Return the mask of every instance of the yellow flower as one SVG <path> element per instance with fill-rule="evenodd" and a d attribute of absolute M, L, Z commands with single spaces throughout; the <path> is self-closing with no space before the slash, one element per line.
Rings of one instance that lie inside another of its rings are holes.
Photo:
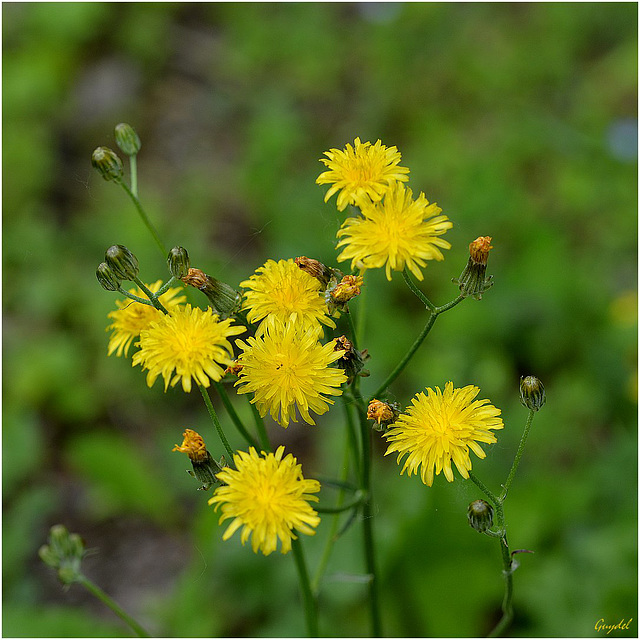
<path fill-rule="evenodd" d="M 296 323 L 314 331 L 317 337 L 323 334 L 321 323 L 333 328 L 335 324 L 327 314 L 328 310 L 327 305 L 321 293 L 321 285 L 318 280 L 297 266 L 293 259 L 276 261 L 269 260 L 248 279 L 239 284 L 247 290 L 244 295 L 243 309 L 248 309 L 247 319 L 252 323 L 261 321 L 255 335 L 261 335 L 267 327 L 278 321 L 282 323 Z"/>
<path fill-rule="evenodd" d="M 228 340 L 230 336 L 239 334 L 245 331 L 244 327 L 234 326 L 231 319 L 220 321 L 210 308 L 205 311 L 188 304 L 184 307 L 176 308 L 171 314 L 160 317 L 140 333 L 140 350 L 133 355 L 133 365 L 141 364 L 144 369 L 148 369 L 147 383 L 150 388 L 158 376 L 162 375 L 165 383 L 165 392 L 169 385 L 174 386 L 181 380 L 184 392 L 191 392 L 192 377 L 198 384 L 208 388 L 211 379 L 217 381 L 223 376 L 224 370 L 219 364 L 227 366 L 232 362 L 232 346 Z"/>
<path fill-rule="evenodd" d="M 273 419 L 286 428 L 291 420 L 297 422 L 296 407 L 305 422 L 315 424 L 309 413 L 310 410 L 321 416 L 333 401 L 324 395 L 341 395 L 340 385 L 347 380 L 344 371 L 328 366 L 340 358 L 344 351 L 334 350 L 335 340 L 323 346 L 318 341 L 314 333 L 294 324 L 275 324 L 267 328 L 262 336 L 248 338 L 247 343 L 240 340 L 235 342 L 244 352 L 237 360 L 242 366 L 236 385 L 241 385 L 237 393 L 254 393 L 253 400 L 262 418 L 269 412 Z"/>
<path fill-rule="evenodd" d="M 252 446 L 248 453 L 241 451 L 234 455 L 235 470 L 227 467 L 217 475 L 217 479 L 227 484 L 217 488 L 209 503 L 221 508 L 220 523 L 229 518 L 234 519 L 223 534 L 223 541 L 228 539 L 241 527 L 241 541 L 243 545 L 251 537 L 253 552 L 260 550 L 265 556 L 277 549 L 279 539 L 281 544 L 281 553 L 286 554 L 291 550 L 291 541 L 297 538 L 292 530 L 312 536 L 321 519 L 307 502 L 319 500 L 314 494 L 321 490 L 319 481 L 305 479 L 295 457 L 290 454 L 283 458 L 284 446 L 280 446 L 275 454 L 262 452 L 260 457 Z"/>
<path fill-rule="evenodd" d="M 419 267 L 425 267 L 427 260 L 443 260 L 444 256 L 437 247 L 448 249 L 451 245 L 446 241 L 438 237 L 453 225 L 445 215 L 438 215 L 442 210 L 435 204 L 430 204 L 422 192 L 414 202 L 411 190 L 399 182 L 387 191 L 382 203 L 368 204 L 362 207 L 363 217 L 348 218 L 337 233 L 338 238 L 344 238 L 338 242 L 337 247 L 345 246 L 337 261 L 351 260 L 351 268 L 368 269 L 385 267 L 387 279 L 391 281 L 391 270 L 402 271 L 405 266 L 413 273 L 418 280 L 424 279 Z"/>
<path fill-rule="evenodd" d="M 163 314 L 154 307 L 136 302 L 127 298 L 116 302 L 118 309 L 109 313 L 108 317 L 112 319 L 113 323 L 107 327 L 107 331 L 112 330 L 112 334 L 109 340 L 108 355 L 116 351 L 116 356 L 127 355 L 133 339 L 139 336 L 141 331 L 149 326 L 150 322 L 159 318 Z M 186 296 L 177 294 L 182 292 L 182 288 L 171 288 L 159 298 L 161 304 L 169 311 L 186 301 Z M 163 282 L 160 280 L 147 286 L 153 293 L 157 293 Z M 146 300 L 144 292 L 138 288 L 132 288 L 128 292 Z"/>
<path fill-rule="evenodd" d="M 435 475 L 443 471 L 448 481 L 453 482 L 452 461 L 463 478 L 468 478 L 471 465 L 469 448 L 482 460 L 486 454 L 478 443 L 496 443 L 496 437 L 490 430 L 503 429 L 503 422 L 500 416 L 501 411 L 484 400 L 475 400 L 480 388 L 471 385 L 455 390 L 452 382 L 448 382 L 443 393 L 437 386 L 434 390 L 427 388 L 427 396 L 422 391 L 412 399 L 412 405 L 396 421 L 384 435 L 390 443 L 385 455 L 398 451 L 397 464 L 407 455 L 401 473 L 408 469 L 408 476 L 418 472 L 420 465 L 423 484 L 431 486 Z"/>
<path fill-rule="evenodd" d="M 409 168 L 397 166 L 402 158 L 395 145 L 387 148 L 379 139 L 372 147 L 370 142 L 361 143 L 360 138 L 355 138 L 354 146 L 347 144 L 345 150 L 332 149 L 325 153 L 328 159 L 319 159 L 330 169 L 320 174 L 316 181 L 317 184 L 333 184 L 324 197 L 326 203 L 332 195 L 339 191 L 337 199 L 337 209 L 343 211 L 349 203 L 359 206 L 363 203 L 380 200 L 387 188 L 397 181 L 406 181 Z"/>

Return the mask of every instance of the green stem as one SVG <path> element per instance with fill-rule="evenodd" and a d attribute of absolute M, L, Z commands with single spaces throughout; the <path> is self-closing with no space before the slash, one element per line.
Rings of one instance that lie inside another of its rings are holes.
<path fill-rule="evenodd" d="M 353 320 L 353 316 L 351 312 L 347 311 L 346 315 L 348 319 L 349 327 L 351 335 L 351 340 L 353 344 L 354 349 L 358 351 L 358 341 L 357 330 Z"/>
<path fill-rule="evenodd" d="M 233 451 L 231 448 L 218 419 L 217 415 L 212 403 L 208 392 L 206 388 L 200 384 L 198 385 L 211 419 L 216 429 L 220 439 L 228 455 L 230 465 L 233 460 Z"/>
<path fill-rule="evenodd" d="M 118 289 L 119 293 L 141 304 L 149 305 L 150 306 L 154 306 L 152 302 L 148 299 L 141 298 L 137 296 L 126 291 L 120 286 Z"/>
<path fill-rule="evenodd" d="M 307 630 L 308 637 L 318 637 L 317 601 L 312 592 L 310 581 L 301 541 L 298 537 L 297 539 L 292 540 L 292 548 L 296 565 L 298 572 L 300 585 L 302 593 Z"/>
<path fill-rule="evenodd" d="M 137 156 L 134 154 L 129 157 L 130 165 L 130 175 L 131 191 L 136 198 L 138 197 L 137 180 Z"/>
<path fill-rule="evenodd" d="M 502 502 L 500 498 L 499 498 L 484 485 L 484 483 L 473 474 L 473 472 L 469 471 L 469 477 L 478 487 L 486 495 L 496 508 L 500 507 Z"/>
<path fill-rule="evenodd" d="M 78 575 L 78 582 L 83 586 L 91 593 L 108 607 L 130 627 L 138 637 L 151 637 L 151 635 L 143 629 L 141 625 L 137 622 L 123 610 L 120 607 L 116 602 L 101 589 L 82 574 Z"/>
<path fill-rule="evenodd" d="M 168 312 L 160 302 L 158 298 L 158 295 L 153 293 L 140 279 L 136 277 L 133 281 L 137 284 L 140 289 L 145 293 L 154 307 L 165 314 L 168 314 Z"/>
<path fill-rule="evenodd" d="M 224 385 L 219 382 L 215 382 L 214 384 L 223 404 L 235 426 L 250 446 L 258 447 L 257 443 L 247 430 L 238 415 L 224 387 Z"/>
<path fill-rule="evenodd" d="M 436 311 L 436 305 L 434 305 L 414 283 L 409 276 L 408 272 L 406 267 L 405 267 L 402 274 L 406 284 L 407 284 L 410 289 L 431 312 Z"/>
<path fill-rule="evenodd" d="M 362 503 L 363 499 L 363 495 L 359 490 L 356 496 L 353 500 L 346 504 L 341 504 L 342 500 L 342 495 L 340 495 L 339 504 L 334 507 L 329 507 L 316 505 L 314 509 L 320 513 L 333 514 L 338 514 L 352 509 L 358 506 Z"/>
<path fill-rule="evenodd" d="M 126 184 L 124 181 L 120 181 L 119 183 L 132 200 L 143 222 L 153 237 L 162 253 L 165 259 L 168 253 L 157 232 L 147 215 L 136 195 Z"/>
<path fill-rule="evenodd" d="M 520 443 L 510 471 L 507 479 L 503 486 L 503 491 L 501 495 L 501 501 L 504 501 L 514 477 L 523 453 L 535 412 L 534 410 L 530 410 Z"/>

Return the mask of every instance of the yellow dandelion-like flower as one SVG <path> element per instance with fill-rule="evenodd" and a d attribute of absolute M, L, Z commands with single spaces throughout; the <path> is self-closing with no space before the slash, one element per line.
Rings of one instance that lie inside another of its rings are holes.
<path fill-rule="evenodd" d="M 112 334 L 109 340 L 108 356 L 115 352 L 119 358 L 123 353 L 126 357 L 133 340 L 139 336 L 141 331 L 147 328 L 152 321 L 158 319 L 163 313 L 152 306 L 143 304 L 128 299 L 116 301 L 118 309 L 109 313 L 108 317 L 112 319 L 113 323 L 107 327 L 107 331 L 111 330 Z M 169 288 L 159 299 L 163 306 L 170 311 L 186 301 L 186 296 L 177 294 L 182 292 L 182 288 Z M 160 288 L 163 282 L 159 280 L 154 283 L 146 286 L 155 294 Z M 128 292 L 146 300 L 143 290 L 137 288 L 132 288 Z"/>
<path fill-rule="evenodd" d="M 293 455 L 289 454 L 283 458 L 284 446 L 280 446 L 275 453 L 261 452 L 261 458 L 252 446 L 248 453 L 241 451 L 234 455 L 235 470 L 227 467 L 217 475 L 217 479 L 227 484 L 217 488 L 209 503 L 221 508 L 220 523 L 229 518 L 234 518 L 223 534 L 223 541 L 228 539 L 241 527 L 241 541 L 243 546 L 250 537 L 253 551 L 261 550 L 264 555 L 268 555 L 278 548 L 278 539 L 281 544 L 281 553 L 286 554 L 291 550 L 291 541 L 297 539 L 293 530 L 312 536 L 320 520 L 316 511 L 309 505 L 309 501 L 318 501 L 317 496 L 311 495 L 320 491 L 320 484 L 317 480 L 305 479 L 302 474 L 301 466 Z"/>
<path fill-rule="evenodd" d="M 224 368 L 232 362 L 232 346 L 228 338 L 246 331 L 244 327 L 234 326 L 231 319 L 220 321 L 210 308 L 206 311 L 188 304 L 152 322 L 149 327 L 140 333 L 139 350 L 133 357 L 133 365 L 141 364 L 144 369 L 148 369 L 147 383 L 150 388 L 158 376 L 163 376 L 166 391 L 169 385 L 174 386 L 181 380 L 184 392 L 191 392 L 192 380 L 205 387 L 210 387 L 210 379 L 218 382 L 224 374 Z"/>
<path fill-rule="evenodd" d="M 434 468 L 436 476 L 442 471 L 449 482 L 453 482 L 452 460 L 462 477 L 466 479 L 472 466 L 469 454 L 469 448 L 481 459 L 485 458 L 485 453 L 478 443 L 496 443 L 496 437 L 490 430 L 502 429 L 504 425 L 500 417 L 501 411 L 484 400 L 475 400 L 480 388 L 471 385 L 455 390 L 452 382 L 447 382 L 445 390 L 426 388 L 427 395 L 420 391 L 412 400 L 412 405 L 396 421 L 384 435 L 390 443 L 385 455 L 398 451 L 397 464 L 407 455 L 401 474 L 408 469 L 408 475 L 417 474 L 420 465 L 423 484 L 431 486 L 434 478 Z"/>
<path fill-rule="evenodd" d="M 297 323 L 314 331 L 316 336 L 322 335 L 322 324 L 334 328 L 335 324 L 327 314 L 328 308 L 321 291 L 321 285 L 318 280 L 298 267 L 293 259 L 277 261 L 269 260 L 248 279 L 239 284 L 246 289 L 242 308 L 248 310 L 247 319 L 252 323 L 261 321 L 255 335 L 261 335 L 267 327 L 279 321 L 283 323 Z"/>
<path fill-rule="evenodd" d="M 244 352 L 237 360 L 242 366 L 236 385 L 240 385 L 237 393 L 254 393 L 253 402 L 263 418 L 267 412 L 282 426 L 287 427 L 290 420 L 297 422 L 296 407 L 306 424 L 316 424 L 309 414 L 310 410 L 319 415 L 325 413 L 333 401 L 325 395 L 341 396 L 340 386 L 347 378 L 343 371 L 329 366 L 343 355 L 343 350 L 334 351 L 335 340 L 323 345 L 318 342 L 315 334 L 295 324 L 276 324 L 267 328 L 262 336 L 248 338 L 247 343 L 240 340 L 235 342 Z"/>
<path fill-rule="evenodd" d="M 328 159 L 319 159 L 330 169 L 320 174 L 316 181 L 317 184 L 333 184 L 324 197 L 326 203 L 332 195 L 339 191 L 337 199 L 337 209 L 342 211 L 351 203 L 361 207 L 362 203 L 379 201 L 385 193 L 386 189 L 397 181 L 406 181 L 410 169 L 398 166 L 402 156 L 395 146 L 387 147 L 379 140 L 373 145 L 369 142 L 361 143 L 360 138 L 355 138 L 354 146 L 347 144 L 344 150 L 332 149 L 325 153 Z"/>
<path fill-rule="evenodd" d="M 445 215 L 437 215 L 442 211 L 435 203 L 430 204 L 422 192 L 414 202 L 411 190 L 399 182 L 394 187 L 390 187 L 381 203 L 363 205 L 362 210 L 363 217 L 348 218 L 337 232 L 338 238 L 342 237 L 336 247 L 345 247 L 338 257 L 338 261 L 351 260 L 351 268 L 368 269 L 385 267 L 387 279 L 391 281 L 391 270 L 402 271 L 406 266 L 418 280 L 424 279 L 419 267 L 425 267 L 427 259 L 442 261 L 444 257 L 439 248 L 450 249 L 450 243 L 438 237 L 446 232 L 453 225 Z"/>

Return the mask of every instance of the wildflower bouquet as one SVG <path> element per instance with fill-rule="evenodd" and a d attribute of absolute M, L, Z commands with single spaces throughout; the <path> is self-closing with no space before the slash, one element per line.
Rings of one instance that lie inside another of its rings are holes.
<path fill-rule="evenodd" d="M 381 586 L 377 567 L 372 468 L 372 438 L 383 438 L 387 455 L 395 454 L 401 474 L 418 475 L 427 488 L 441 472 L 449 483 L 458 475 L 473 482 L 485 497 L 469 504 L 468 521 L 473 529 L 499 541 L 505 590 L 501 619 L 491 635 L 500 635 L 508 628 L 513 614 L 513 573 L 518 566 L 508 541 L 504 504 L 524 448 L 534 414 L 545 402 L 544 387 L 533 375 L 520 381 L 520 396 L 528 415 L 519 448 L 500 492 L 493 492 L 474 474 L 471 454 L 482 460 L 504 426 L 500 411 L 473 385 L 457 386 L 449 380 L 418 391 L 404 406 L 390 399 L 388 387 L 405 370 L 440 316 L 470 297 L 479 301 L 494 282 L 486 272 L 492 237 L 479 237 L 470 243 L 469 261 L 457 279 L 458 296 L 442 305 L 435 305 L 418 286 L 430 261 L 440 262 L 451 245 L 443 237 L 453 224 L 438 205 L 407 187 L 409 168 L 400 166 L 401 154 L 394 146 L 360 141 L 326 152 L 317 184 L 328 186 L 325 203 L 335 195 L 338 212 L 349 211 L 337 233 L 337 263 L 348 263 L 350 274 L 305 256 L 268 259 L 235 288 L 193 266 L 185 247 L 167 250 L 138 198 L 136 158 L 142 144 L 133 128 L 123 123 L 116 127 L 116 143 L 130 159 L 130 181 L 126 184 L 122 160 L 110 148 L 98 147 L 91 158 L 99 174 L 123 187 L 167 262 L 169 279 L 144 283 L 137 258 L 125 245 L 110 246 L 95 275 L 104 289 L 124 296 L 109 315 L 107 354 L 128 359 L 145 373 L 150 389 L 161 377 L 165 389 L 179 385 L 186 394 L 198 387 L 216 433 L 203 438 L 204 424 L 194 429 L 176 425 L 184 440 L 172 450 L 187 454 L 204 501 L 219 513 L 222 540 L 230 540 L 238 530 L 240 542 L 265 555 L 292 552 L 298 573 L 308 636 L 318 636 L 318 595 L 322 581 L 311 578 L 301 535 L 313 536 L 329 513 L 334 523 L 344 516 L 342 529 L 328 539 L 327 554 L 349 525 L 362 527 L 370 626 L 362 634 L 384 635 L 380 611 Z M 376 363 L 362 343 L 354 318 L 369 270 L 384 268 L 387 280 L 399 274 L 424 307 L 424 326 L 407 353 L 398 354 L 398 363 L 374 392 L 364 392 L 360 384 Z M 338 402 L 343 403 L 350 461 L 343 477 L 320 481 L 306 477 L 294 451 L 271 445 L 265 418 L 285 428 L 301 421 L 311 425 Z M 57 524 L 40 554 L 66 584 L 80 582 L 116 612 L 139 636 L 148 633 L 80 571 L 85 549 L 80 537 Z M 246 425 L 234 407 L 245 397 L 250 403 L 254 424 Z M 184 287 L 194 287 L 204 294 L 202 307 L 186 303 Z M 331 506 L 322 495 L 323 484 L 340 488 L 340 499 Z M 236 429 L 247 446 L 234 451 L 227 436 L 228 429 Z M 220 419 L 209 392 L 216 391 L 228 415 Z M 234 388 L 240 399 L 232 401 L 226 388 Z"/>

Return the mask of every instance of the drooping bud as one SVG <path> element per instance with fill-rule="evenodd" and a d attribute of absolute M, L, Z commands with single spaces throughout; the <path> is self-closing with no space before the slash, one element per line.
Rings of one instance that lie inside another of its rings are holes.
<path fill-rule="evenodd" d="M 314 259 L 308 258 L 306 256 L 296 257 L 294 261 L 299 268 L 318 280 L 320 282 L 322 290 L 326 289 L 329 282 L 337 270 L 333 269 Z"/>
<path fill-rule="evenodd" d="M 81 561 L 85 554 L 85 547 L 82 538 L 77 534 L 71 533 L 62 525 L 54 525 L 50 530 L 48 544 L 42 546 L 39 550 L 39 556 L 44 563 L 57 570 L 58 577 L 63 584 L 70 584 L 77 581 L 81 578 Z"/>
<path fill-rule="evenodd" d="M 115 277 L 121 280 L 133 280 L 138 277 L 139 267 L 138 261 L 134 254 L 126 247 L 122 245 L 113 245 L 105 252 L 105 260 Z"/>
<path fill-rule="evenodd" d="M 189 473 L 203 484 L 198 490 L 207 490 L 214 484 L 218 482 L 214 475 L 222 469 L 222 465 L 217 463 L 212 457 L 207 450 L 203 439 L 198 433 L 190 429 L 186 429 L 183 434 L 183 441 L 182 445 L 174 445 L 172 451 L 177 451 L 187 453 L 192 465 L 193 471 Z"/>
<path fill-rule="evenodd" d="M 486 270 L 489 252 L 493 247 L 491 245 L 491 237 L 487 236 L 482 236 L 470 243 L 469 248 L 470 256 L 466 266 L 459 278 L 453 278 L 452 281 L 458 284 L 463 296 L 468 297 L 472 297 L 477 300 L 481 299 L 484 292 L 493 285 L 493 276 L 486 277 Z"/>
<path fill-rule="evenodd" d="M 107 147 L 98 147 L 93 152 L 91 160 L 93 166 L 106 181 L 117 180 L 121 180 L 123 175 L 123 165 L 121 160 L 117 154 Z"/>
<path fill-rule="evenodd" d="M 342 355 L 335 363 L 337 367 L 344 370 L 349 384 L 357 374 L 362 377 L 367 377 L 370 375 L 368 370 L 364 369 L 364 363 L 369 357 L 367 350 L 360 351 L 356 350 L 352 342 L 344 335 L 335 339 L 334 351 L 343 351 Z"/>
<path fill-rule="evenodd" d="M 388 403 L 374 399 L 369 404 L 367 412 L 367 420 L 374 420 L 378 425 L 373 428 L 379 431 L 386 431 L 390 425 L 394 423 L 400 414 L 400 406 L 396 403 Z"/>
<path fill-rule="evenodd" d="M 106 262 L 102 262 L 96 269 L 96 276 L 101 286 L 108 291 L 118 291 L 122 282 L 114 275 L 114 273 Z"/>
<path fill-rule="evenodd" d="M 240 307 L 242 297 L 241 294 L 228 285 L 206 274 L 199 269 L 190 267 L 187 274 L 180 279 L 186 284 L 195 287 L 204 293 L 210 301 L 210 305 L 213 309 L 223 320 L 234 314 Z"/>
<path fill-rule="evenodd" d="M 125 123 L 121 123 L 115 126 L 115 139 L 118 146 L 126 155 L 131 156 L 136 155 L 140 150 L 141 146 L 141 142 L 138 135 L 131 125 Z"/>
<path fill-rule="evenodd" d="M 172 276 L 177 279 L 181 279 L 185 276 L 187 276 L 190 268 L 190 262 L 187 250 L 182 247 L 176 246 L 170 250 L 167 260 L 169 270 Z"/>
<path fill-rule="evenodd" d="M 489 503 L 482 499 L 478 499 L 470 503 L 467 514 L 468 520 L 471 527 L 477 531 L 482 533 L 490 529 L 493 523 L 493 508 Z"/>
<path fill-rule="evenodd" d="M 546 403 L 546 396 L 544 386 L 540 380 L 534 376 L 528 376 L 526 377 L 521 377 L 520 386 L 520 395 L 521 403 L 530 410 L 537 411 Z"/>

